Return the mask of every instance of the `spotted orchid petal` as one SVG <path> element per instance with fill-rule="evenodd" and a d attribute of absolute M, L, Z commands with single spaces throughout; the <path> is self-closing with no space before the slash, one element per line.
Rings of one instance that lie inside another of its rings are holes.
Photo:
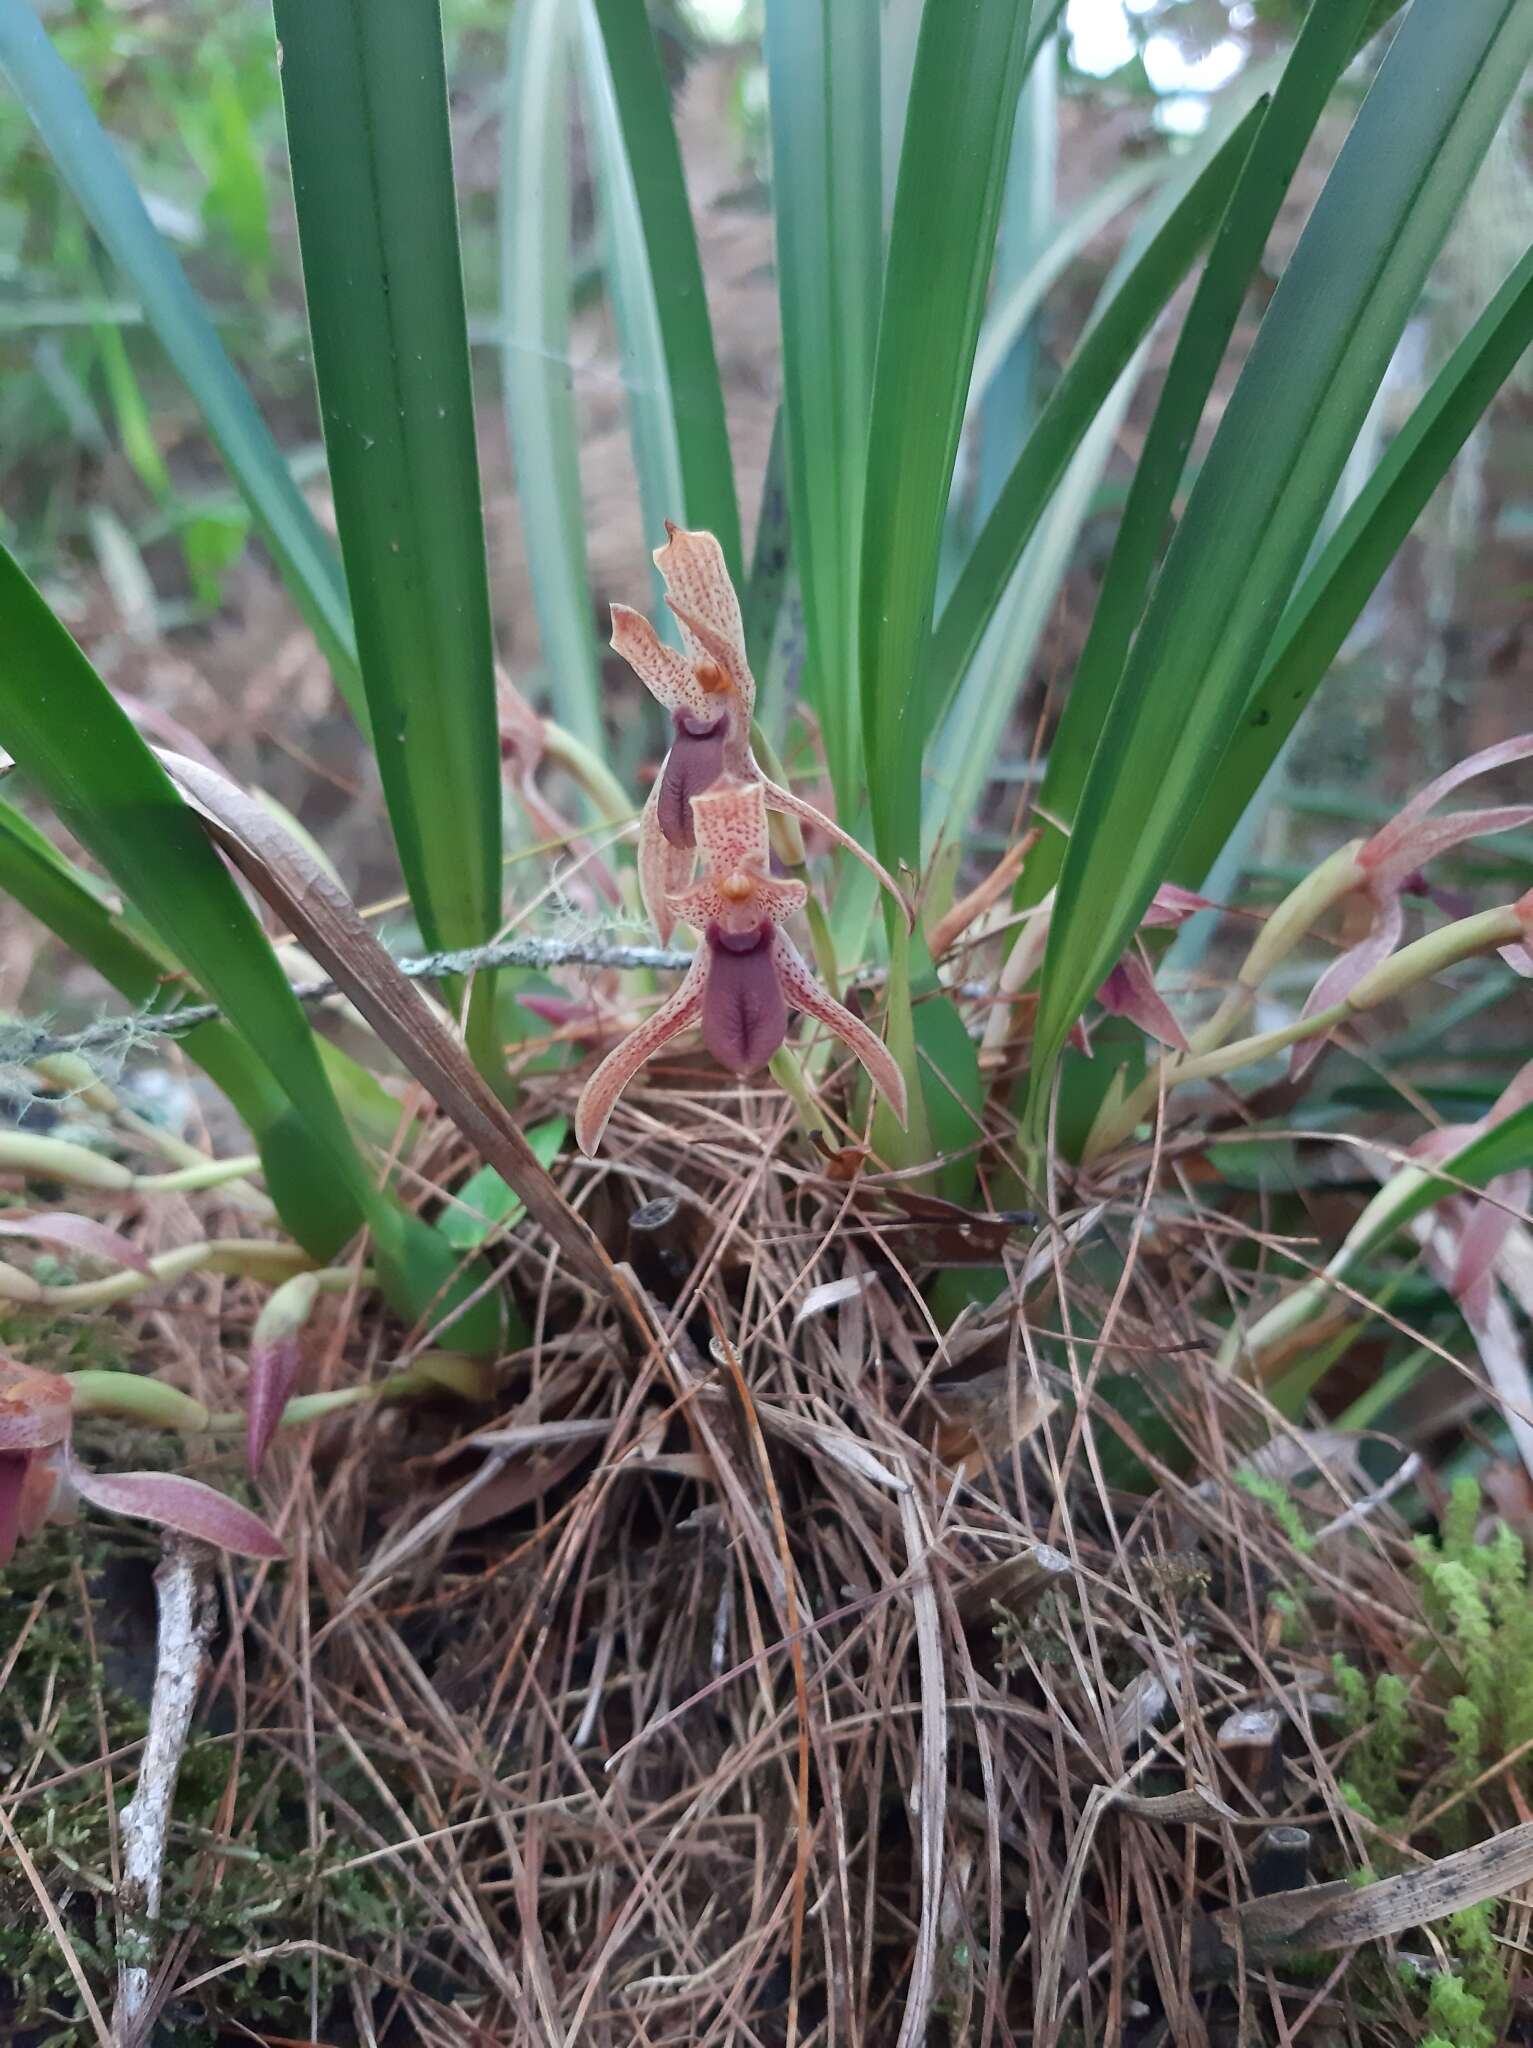
<path fill-rule="evenodd" d="M 669 944 L 676 922 L 670 901 L 689 881 L 695 857 L 691 846 L 675 846 L 666 838 L 659 821 L 661 785 L 658 777 L 650 792 L 640 819 L 637 856 L 638 877 L 641 900 L 662 944 Z"/>
<path fill-rule="evenodd" d="M 1375 916 L 1367 936 L 1332 962 L 1313 987 L 1301 1011 L 1301 1020 L 1343 1001 L 1360 981 L 1393 953 L 1403 933 L 1404 913 L 1399 894 L 1391 891 L 1375 899 Z M 1313 1066 L 1327 1042 L 1328 1033 L 1295 1044 L 1290 1059 L 1290 1080 L 1298 1080 Z"/>
<path fill-rule="evenodd" d="M 777 976 L 788 1004 L 824 1025 L 855 1055 L 904 1128 L 907 1118 L 906 1085 L 900 1068 L 880 1038 L 853 1013 L 831 997 L 817 981 L 785 933 L 778 931 L 773 942 Z"/>
<path fill-rule="evenodd" d="M 708 963 L 707 948 L 702 948 L 695 956 L 681 984 L 663 1004 L 603 1060 L 581 1093 L 576 1109 L 575 1128 L 577 1142 L 585 1155 L 593 1157 L 617 1100 L 639 1069 L 668 1043 L 698 1022 L 701 1016 Z"/>
<path fill-rule="evenodd" d="M 764 922 L 779 924 L 803 907 L 808 892 L 802 882 L 772 876 L 764 785 L 754 780 L 724 780 L 693 799 L 692 809 L 697 845 L 705 867 L 704 879 L 670 899 L 674 914 L 701 932 L 715 924 L 730 934 L 747 934 Z"/>
<path fill-rule="evenodd" d="M 665 711 L 708 722 L 718 715 L 720 691 L 706 688 L 692 661 L 662 641 L 646 616 L 624 605 L 614 604 L 611 609 L 612 622 L 611 647 L 629 664 Z"/>
<path fill-rule="evenodd" d="M 764 785 L 758 780 L 730 779 L 694 799 L 694 825 L 698 847 L 709 870 L 720 876 L 739 870 L 767 876 L 770 872 L 770 845 Z"/>
<path fill-rule="evenodd" d="M 808 893 L 803 882 L 771 876 L 751 877 L 749 894 L 743 896 L 728 887 L 737 878 L 727 875 L 722 883 L 707 877 L 670 898 L 672 908 L 679 920 L 703 934 L 714 928 L 731 937 L 746 937 L 763 923 L 780 924 L 803 908 Z"/>
<path fill-rule="evenodd" d="M 785 788 L 768 780 L 763 784 L 768 808 L 789 815 L 829 838 L 832 842 L 858 859 L 901 906 L 909 929 L 914 927 L 914 910 L 908 898 L 882 864 L 850 834 L 814 806 Z"/>
<path fill-rule="evenodd" d="M 682 529 L 667 521 L 667 541 L 652 557 L 666 584 L 667 597 L 694 662 L 710 660 L 719 664 L 732 682 L 743 704 L 746 729 L 754 710 L 754 681 L 749 667 L 739 603 L 719 542 L 710 532 Z"/>
<path fill-rule="evenodd" d="M 81 1499 L 106 1512 L 147 1521 L 233 1554 L 261 1560 L 277 1560 L 286 1557 L 285 1547 L 259 1516 L 220 1491 L 184 1476 L 157 1472 L 134 1472 L 110 1475 L 91 1472 L 71 1460 L 67 1474 L 68 1485 Z"/>
<path fill-rule="evenodd" d="M 692 800 L 696 842 L 705 869 L 703 880 L 669 898 L 671 913 L 701 931 L 703 940 L 680 987 L 656 1013 L 608 1055 L 582 1093 L 576 1115 L 576 1139 L 587 1155 L 594 1153 L 618 1095 L 645 1062 L 681 1032 L 700 1022 L 705 1045 L 727 1070 L 744 1075 L 767 1063 L 785 1039 L 789 1009 L 798 1009 L 824 1023 L 852 1050 L 904 1121 L 906 1089 L 898 1067 L 875 1034 L 820 987 L 780 927 L 805 902 L 805 886 L 771 874 L 766 791 L 760 780 L 726 778 Z"/>

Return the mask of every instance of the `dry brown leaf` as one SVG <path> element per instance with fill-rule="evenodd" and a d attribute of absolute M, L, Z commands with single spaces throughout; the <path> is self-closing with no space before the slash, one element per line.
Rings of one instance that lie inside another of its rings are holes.
<path fill-rule="evenodd" d="M 1346 1947 L 1392 1935 L 1513 1891 L 1533 1879 L 1533 1822 L 1502 1833 L 1454 1855 L 1361 1889 L 1345 1880 L 1256 1899 L 1218 1913 L 1214 1918 L 1226 1940 L 1264 1957 Z"/>

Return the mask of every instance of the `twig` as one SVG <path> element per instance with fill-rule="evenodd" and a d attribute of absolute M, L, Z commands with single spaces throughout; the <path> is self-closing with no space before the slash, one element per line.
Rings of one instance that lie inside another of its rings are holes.
<path fill-rule="evenodd" d="M 548 970 L 567 966 L 681 972 L 691 964 L 691 954 L 674 948 L 624 943 L 593 937 L 567 939 L 520 937 L 474 947 L 400 959 L 396 966 L 407 978 L 436 980 L 509 965 Z M 54 1035 L 40 1025 L 17 1021 L 0 1028 L 0 1071 L 27 1067 L 38 1061 L 68 1054 L 95 1054 L 108 1063 L 119 1062 L 146 1040 L 182 1037 L 199 1026 L 219 1019 L 224 1013 L 216 1003 L 199 1003 L 103 1019 L 72 1034 Z M 324 1002 L 340 992 L 332 979 L 293 984 L 292 993 L 302 1003 Z M 950 993 L 984 1001 L 997 995 L 996 984 L 965 981 L 952 987 Z M 848 976 L 848 981 L 870 986 L 885 980 L 885 970 L 871 967 Z"/>
<path fill-rule="evenodd" d="M 521 937 L 473 948 L 439 952 L 398 961 L 399 969 L 411 979 L 439 979 L 507 965 L 545 969 L 574 965 L 625 969 L 684 970 L 691 955 L 672 949 L 587 938 L 567 940 Z M 102 1020 L 73 1034 L 56 1036 L 41 1027 L 18 1022 L 0 1030 L 0 1067 L 20 1067 L 65 1053 L 94 1053 L 123 1057 L 146 1037 L 178 1037 L 224 1014 L 217 1004 L 199 1003 Z M 293 986 L 293 993 L 300 1002 L 321 1002 L 339 993 L 333 980 L 322 979 Z"/>
<path fill-rule="evenodd" d="M 213 1608 L 205 1547 L 182 1537 L 168 1536 L 155 1578 L 158 1608 L 157 1660 L 148 1727 L 135 1793 L 122 1812 L 122 1874 L 118 1899 L 129 1934 L 139 1937 L 141 1961 L 121 1963 L 113 2035 L 117 2048 L 128 2048 L 139 2039 L 150 1997 L 150 1927 L 159 1916 L 167 1835 L 175 1791 L 197 1697 L 202 1662 L 212 1630 Z"/>

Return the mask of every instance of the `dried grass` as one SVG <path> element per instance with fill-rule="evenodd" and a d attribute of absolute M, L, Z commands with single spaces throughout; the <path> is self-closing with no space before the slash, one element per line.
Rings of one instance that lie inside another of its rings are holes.
<path fill-rule="evenodd" d="M 1271 1936 L 1269 1828 L 1281 1821 L 1308 1830 L 1310 1876 L 1428 1865 L 1442 1849 L 1429 1821 L 1448 1793 L 1440 1741 L 1427 1747 L 1411 1809 L 1423 1825 L 1386 1840 L 1341 1795 L 1350 1740 L 1332 1695 L 1331 1652 L 1410 1675 L 1426 1650 L 1421 1598 L 1387 1489 L 1369 1489 L 1349 1439 L 1296 1433 L 1256 1389 L 1217 1379 L 1210 1363 L 1234 1223 L 1179 1199 L 1175 1226 L 1133 1173 L 1038 1232 L 994 1225 L 1006 1290 L 938 1336 L 919 1289 L 954 1254 L 952 1219 L 907 1212 L 874 1182 L 841 1183 L 791 1137 L 792 1106 L 767 1089 L 728 1093 L 683 1067 L 630 1091 L 598 1165 L 566 1163 L 562 1180 L 650 1317 L 647 1344 L 518 1234 L 507 1255 L 536 1339 L 499 1369 L 495 1412 L 408 1406 L 279 1438 L 263 1491 L 293 1553 L 290 1568 L 224 1580 L 231 1627 L 203 1702 L 234 1751 L 218 1829 L 183 1841 L 173 1942 L 152 1992 L 175 2025 L 200 2012 L 241 2037 L 226 1978 L 278 1964 L 314 1981 L 281 2033 L 322 2041 L 763 2044 L 1405 2040 L 1411 2007 L 1375 1948 L 1345 1952 L 1320 1980 Z M 273 1821 L 265 1777 L 301 1785 L 312 1878 L 308 1928 L 209 1969 L 197 1913 Z M 227 1406 L 256 1297 L 245 1284 L 204 1276 L 123 1328 L 142 1363 Z M 308 1364 L 314 1386 L 381 1372 L 397 1336 L 347 1305 Z M 0 1796 L 7 1826 L 90 1757 L 50 1754 L 45 1729 Z M 385 1888 L 392 1924 L 335 1948 L 334 1889 L 364 1870 Z M 1515 1770 L 1493 1768 L 1460 1802 L 1480 1837 L 1524 1818 Z M 1238 1479 L 1245 1469 L 1285 1487 L 1303 1539 Z M 464 1164 L 445 1126 L 417 1162 L 446 1186 Z M 530 1077 L 528 1112 L 567 1106 L 567 1080 Z M 59 1871 L 36 1879 L 67 1928 L 74 1894 Z M 1441 1706 L 1424 1690 L 1414 1704 L 1430 1730 Z"/>

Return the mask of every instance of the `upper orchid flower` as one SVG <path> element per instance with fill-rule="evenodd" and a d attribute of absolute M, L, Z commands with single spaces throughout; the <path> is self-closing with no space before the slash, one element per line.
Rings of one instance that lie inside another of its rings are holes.
<path fill-rule="evenodd" d="M 144 1519 L 234 1553 L 264 1560 L 284 1556 L 282 1544 L 255 1514 L 219 1491 L 183 1476 L 152 1471 L 108 1475 L 91 1472 L 76 1461 L 71 1446 L 73 1413 L 71 1383 L 60 1375 L 33 1370 L 0 1357 L 0 1567 L 10 1560 L 19 1538 L 31 1538 L 46 1522 L 72 1520 L 77 1498 L 112 1513 Z"/>
<path fill-rule="evenodd" d="M 621 605 L 612 606 L 612 647 L 627 661 L 673 720 L 674 738 L 641 816 L 638 856 L 639 881 L 645 907 L 664 942 L 674 929 L 673 899 L 692 877 L 695 843 L 690 801 L 724 777 L 759 784 L 770 808 L 799 818 L 860 858 L 892 894 L 904 901 L 893 879 L 856 841 L 816 808 L 763 776 L 750 747 L 755 685 L 747 658 L 739 605 L 718 540 L 709 532 L 683 530 L 667 521 L 667 543 L 652 556 L 666 583 L 666 602 L 679 624 L 686 653 L 665 646 L 643 614 Z"/>
<path fill-rule="evenodd" d="M 1363 893 L 1372 907 L 1372 922 L 1366 936 L 1336 959 L 1315 984 L 1300 1015 L 1306 1018 L 1343 1001 L 1360 982 L 1395 951 L 1404 930 L 1403 894 L 1416 887 L 1424 864 L 1468 840 L 1518 828 L 1533 822 L 1533 806 L 1506 806 L 1453 813 L 1435 819 L 1428 815 L 1443 798 L 1466 780 L 1533 754 L 1533 735 L 1524 734 L 1479 751 L 1428 783 L 1402 810 L 1356 849 L 1343 890 Z M 1295 1047 L 1290 1065 L 1295 1080 L 1317 1059 L 1326 1039 L 1320 1035 Z M 1520 967 L 1515 948 L 1506 949 L 1510 964 Z"/>
<path fill-rule="evenodd" d="M 703 939 L 680 986 L 662 1006 L 608 1055 L 583 1090 L 576 1112 L 576 1136 L 583 1152 L 594 1153 L 618 1097 L 640 1067 L 668 1042 L 699 1022 L 705 1044 L 722 1066 L 742 1075 L 766 1064 L 784 1041 L 790 1010 L 797 1009 L 823 1022 L 854 1053 L 903 1123 L 906 1112 L 905 1086 L 899 1068 L 876 1034 L 821 988 L 781 926 L 805 903 L 805 884 L 771 875 L 766 807 L 770 796 L 760 780 L 727 777 L 690 797 L 691 815 L 706 877 L 668 899 L 672 915 L 696 929 Z"/>

